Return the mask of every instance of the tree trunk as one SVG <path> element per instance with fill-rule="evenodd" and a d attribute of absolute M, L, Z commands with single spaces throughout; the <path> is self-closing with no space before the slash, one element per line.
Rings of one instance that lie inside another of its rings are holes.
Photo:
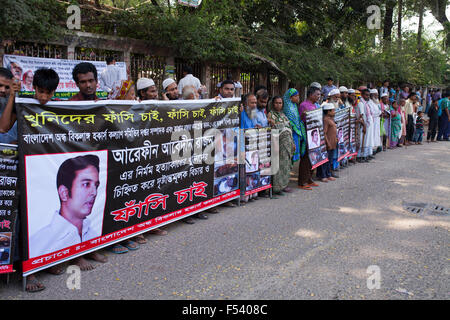
<path fill-rule="evenodd" d="M 424 7 L 424 2 L 423 0 L 419 0 L 419 21 L 417 39 L 417 50 L 420 54 L 422 47 L 422 41 L 423 25 Z"/>
<path fill-rule="evenodd" d="M 398 24 L 397 29 L 398 45 L 398 49 L 401 49 L 402 45 L 402 35 L 401 26 L 402 18 L 403 4 L 403 0 L 399 0 L 398 3 Z"/>
<path fill-rule="evenodd" d="M 450 22 L 446 15 L 446 8 L 448 1 L 449 0 L 428 0 L 429 5 L 432 13 L 433 15 L 444 28 L 444 31 L 446 35 L 445 38 L 445 47 L 447 50 L 450 46 Z"/>
<path fill-rule="evenodd" d="M 394 1 L 387 1 L 386 6 L 386 10 L 384 20 L 383 40 L 386 42 L 391 42 L 392 38 L 393 18 L 393 13 L 396 2 Z"/>

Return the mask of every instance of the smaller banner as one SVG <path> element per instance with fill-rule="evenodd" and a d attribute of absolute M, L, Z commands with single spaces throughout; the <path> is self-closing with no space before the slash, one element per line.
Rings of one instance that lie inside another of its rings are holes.
<path fill-rule="evenodd" d="M 271 128 L 261 128 L 259 129 L 249 129 L 245 130 L 245 176 L 246 180 L 245 185 L 246 187 L 245 192 L 245 196 L 271 188 L 271 143 Z"/>
<path fill-rule="evenodd" d="M 15 230 L 18 211 L 18 152 L 17 145 L 0 144 L 0 274 L 5 273 L 13 272 L 13 256 L 15 240 Z"/>
<path fill-rule="evenodd" d="M 327 162 L 328 160 L 324 134 L 323 127 L 323 111 L 321 107 L 312 111 L 306 112 L 306 127 L 308 142 L 308 152 L 311 164 L 313 169 L 314 169 Z"/>
<path fill-rule="evenodd" d="M 22 87 L 19 96 L 22 97 L 32 98 L 34 96 L 33 83 L 33 78 L 35 71 L 41 68 L 50 68 L 56 71 L 60 79 L 59 84 L 55 93 L 55 98 L 63 100 L 67 100 L 78 93 L 79 90 L 72 76 L 72 70 L 78 63 L 85 62 L 90 62 L 96 67 L 98 77 L 97 92 L 97 96 L 106 100 L 107 92 L 101 90 L 100 85 L 100 74 L 106 67 L 106 61 L 88 61 L 46 58 L 41 58 L 25 56 L 9 55 L 3 55 L 3 65 L 10 70 L 16 78 L 20 79 Z M 127 79 L 126 65 L 125 62 L 116 62 L 116 66 L 121 70 L 121 79 Z"/>
<path fill-rule="evenodd" d="M 356 155 L 357 155 L 357 144 L 356 137 L 357 139 L 356 133 L 357 135 L 356 126 L 356 116 L 354 113 L 350 113 L 349 128 L 349 155 L 347 156 L 352 157 Z"/>
<path fill-rule="evenodd" d="M 350 108 L 345 108 L 336 111 L 335 120 L 337 128 L 338 148 L 338 157 L 337 161 L 340 161 L 349 155 L 349 124 Z"/>

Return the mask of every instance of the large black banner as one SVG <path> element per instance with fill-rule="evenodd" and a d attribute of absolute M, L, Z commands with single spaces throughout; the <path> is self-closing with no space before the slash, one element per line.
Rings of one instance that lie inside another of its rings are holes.
<path fill-rule="evenodd" d="M 17 145 L 4 144 L 0 144 L 0 274 L 5 273 L 13 272 L 13 258 L 15 250 L 16 223 L 18 215 L 18 158 Z"/>
<path fill-rule="evenodd" d="M 52 102 L 44 106 L 39 105 L 30 99 L 18 99 L 19 139 L 23 198 L 21 214 L 26 227 L 23 232 L 25 249 L 24 271 L 25 275 L 171 222 L 235 198 L 239 196 L 237 146 L 239 122 L 238 99 L 169 101 L 146 101 L 139 103 L 119 101 L 84 102 Z"/>

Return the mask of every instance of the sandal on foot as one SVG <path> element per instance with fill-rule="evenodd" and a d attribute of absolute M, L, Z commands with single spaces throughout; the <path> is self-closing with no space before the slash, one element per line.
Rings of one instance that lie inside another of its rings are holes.
<path fill-rule="evenodd" d="M 143 235 L 142 234 L 135 237 L 134 238 L 135 241 L 139 244 L 146 244 L 147 242 L 147 241 Z"/>
<path fill-rule="evenodd" d="M 306 186 L 297 186 L 301 189 L 306 190 L 312 190 L 312 187 Z"/>
<path fill-rule="evenodd" d="M 127 248 L 120 244 L 115 244 L 111 246 L 106 249 L 111 252 L 116 254 L 120 254 L 127 253 L 129 250 Z"/>
<path fill-rule="evenodd" d="M 139 244 L 131 240 L 126 240 L 121 243 L 124 247 L 125 247 L 130 250 L 136 250 L 140 248 Z"/>
<path fill-rule="evenodd" d="M 30 280 L 28 276 L 27 278 L 26 283 L 26 291 L 31 293 L 33 292 L 37 292 L 41 291 L 45 289 L 45 286 L 41 283 L 40 283 L 36 277 L 31 277 L 31 279 Z"/>
<path fill-rule="evenodd" d="M 149 233 L 152 234 L 162 236 L 167 235 L 168 233 L 167 231 L 157 228 L 156 229 L 150 230 Z"/>
<path fill-rule="evenodd" d="M 51 274 L 54 275 L 60 275 L 64 273 L 65 271 L 62 265 L 57 265 L 50 268 L 46 269 L 46 272 Z"/>
<path fill-rule="evenodd" d="M 212 208 L 205 210 L 205 212 L 213 214 L 215 214 L 219 213 L 219 210 L 218 209 L 214 207 L 215 208 Z"/>

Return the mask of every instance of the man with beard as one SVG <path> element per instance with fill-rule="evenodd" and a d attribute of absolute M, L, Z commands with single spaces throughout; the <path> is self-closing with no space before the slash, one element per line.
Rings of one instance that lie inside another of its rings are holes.
<path fill-rule="evenodd" d="M 140 101 L 147 100 L 156 100 L 158 97 L 158 91 L 154 82 L 152 79 L 145 78 L 141 78 L 137 80 L 136 86 L 138 97 Z"/>
<path fill-rule="evenodd" d="M 268 127 L 270 122 L 271 125 L 273 121 L 267 119 L 267 108 L 269 97 L 268 91 L 265 89 L 261 89 L 256 92 L 257 106 L 256 120 L 257 126 L 264 127 Z"/>
<path fill-rule="evenodd" d="M 168 78 L 163 81 L 163 95 L 162 93 L 163 100 L 178 100 L 179 98 L 179 93 L 177 83 L 172 78 Z"/>
<path fill-rule="evenodd" d="M 339 87 L 340 94 L 340 98 L 343 104 L 343 108 L 351 107 L 352 105 L 349 99 L 349 90 L 344 86 L 340 86 L 342 87 Z"/>
<path fill-rule="evenodd" d="M 378 90 L 376 89 L 371 89 L 370 92 L 370 105 L 374 123 L 373 133 L 374 137 L 374 146 L 373 153 L 375 154 L 381 151 L 382 150 L 381 133 L 381 108 L 380 103 L 378 97 Z"/>
<path fill-rule="evenodd" d="M 338 90 L 337 88 L 332 90 L 328 93 L 328 97 L 327 101 L 322 104 L 322 106 L 326 104 L 324 103 L 331 103 L 335 106 L 335 110 L 338 110 L 342 104 L 342 103 L 340 100 L 340 94 L 341 96 L 339 89 Z"/>

